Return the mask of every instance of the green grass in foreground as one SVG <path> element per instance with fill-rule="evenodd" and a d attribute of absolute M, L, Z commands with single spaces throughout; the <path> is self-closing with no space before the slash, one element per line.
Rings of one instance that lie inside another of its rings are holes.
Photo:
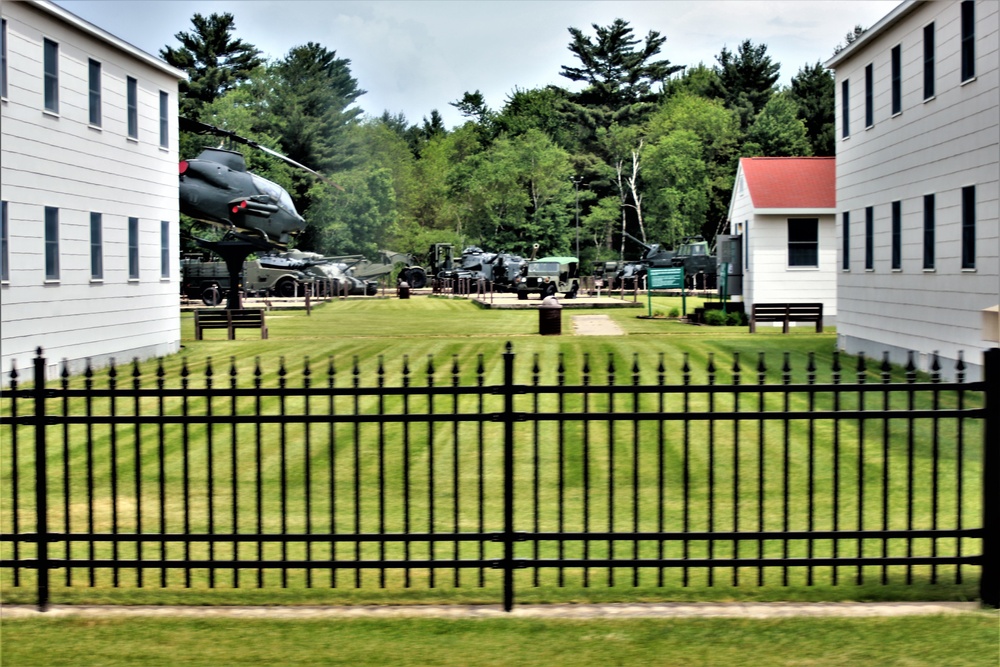
<path fill-rule="evenodd" d="M 997 665 L 997 617 L 994 612 L 949 616 L 849 619 L 842 618 L 754 620 L 732 619 L 638 619 L 552 620 L 514 618 L 477 620 L 411 619 L 294 620 L 155 618 L 35 618 L 4 621 L 1 659 L 5 667 L 28 666 L 209 665 L 435 665 L 598 666 L 619 665 L 808 665 L 816 667 L 837 665 L 984 666 Z"/>
<path fill-rule="evenodd" d="M 809 353 L 815 354 L 820 381 L 829 381 L 834 336 L 803 331 L 748 335 L 746 327 L 695 327 L 674 322 L 639 320 L 634 310 L 604 311 L 630 334 L 625 336 L 539 336 L 533 311 L 483 311 L 462 300 L 424 298 L 408 300 L 351 300 L 326 304 L 309 315 L 301 311 L 269 313 L 270 340 L 260 341 L 258 331 L 240 331 L 238 341 L 193 341 L 191 315 L 182 317 L 185 350 L 164 360 L 168 386 L 176 386 L 182 361 L 190 366 L 193 386 L 204 386 L 206 357 L 214 358 L 215 386 L 227 386 L 229 363 L 238 365 L 240 386 L 251 385 L 256 356 L 260 356 L 264 386 L 276 386 L 278 367 L 287 365 L 289 383 L 301 387 L 304 355 L 311 355 L 314 383 L 325 384 L 327 357 L 337 358 L 337 387 L 351 384 L 356 357 L 361 384 L 372 387 L 380 355 L 385 357 L 387 385 L 399 386 L 402 357 L 409 354 L 414 385 L 427 384 L 428 355 L 433 357 L 437 384 L 450 384 L 452 354 L 460 360 L 462 383 L 475 384 L 476 356 L 483 354 L 485 382 L 500 380 L 503 344 L 513 340 L 518 382 L 531 383 L 533 357 L 540 357 L 542 382 L 553 382 L 558 355 L 565 355 L 568 376 L 577 377 L 584 353 L 592 356 L 594 384 L 606 383 L 608 355 L 616 358 L 618 384 L 631 382 L 632 355 L 640 355 L 643 383 L 655 382 L 658 355 L 663 353 L 668 383 L 679 383 L 685 354 L 689 355 L 694 383 L 704 382 L 709 355 L 714 353 L 719 385 L 731 383 L 733 353 L 741 353 L 744 383 L 756 382 L 757 353 L 767 352 L 769 383 L 781 382 L 782 353 L 789 352 L 793 382 L 803 382 Z M 104 568 L 90 586 L 85 571 L 76 570 L 69 586 L 62 570 L 52 573 L 53 600 L 58 603 L 179 604 L 245 604 L 496 603 L 500 598 L 497 571 L 487 570 L 483 589 L 471 582 L 476 571 L 464 571 L 460 588 L 449 587 L 450 572 L 440 571 L 435 587 L 429 587 L 425 570 L 414 571 L 414 587 L 403 587 L 397 570 L 382 589 L 373 570 L 365 573 L 363 587 L 354 589 L 351 571 L 338 575 L 337 588 L 330 589 L 329 572 L 317 571 L 312 589 L 300 571 L 291 572 L 289 588 L 280 588 L 275 570 L 267 573 L 264 590 L 255 589 L 253 571 L 243 572 L 237 589 L 229 572 L 220 569 L 213 589 L 204 569 L 195 569 L 190 590 L 183 587 L 181 571 L 171 571 L 167 589 L 159 588 L 157 570 L 146 571 L 142 589 L 136 587 L 134 571 L 124 570 L 120 586 Z M 771 600 L 971 599 L 977 595 L 978 569 L 966 567 L 961 582 L 955 582 L 954 568 L 940 568 L 936 584 L 926 566 L 915 568 L 913 585 L 906 585 L 901 567 L 890 568 L 888 585 L 879 585 L 879 568 L 866 568 L 863 586 L 855 584 L 853 568 L 840 568 L 839 585 L 832 586 L 829 568 L 817 568 L 815 585 L 805 585 L 805 568 L 794 569 L 788 586 L 780 580 L 781 570 L 769 568 L 764 586 L 757 586 L 753 571 L 741 574 L 739 589 L 726 585 L 731 571 L 718 567 L 715 582 L 707 582 L 703 570 L 692 575 L 691 586 L 681 586 L 676 568 L 661 586 L 648 569 L 635 587 L 622 569 L 611 587 L 598 577 L 588 589 L 569 571 L 565 588 L 556 585 L 550 568 L 534 586 L 528 570 L 516 573 L 517 602 L 726 599 Z M 732 423 L 717 427 L 714 465 L 709 466 L 700 428 L 693 431 L 692 480 L 700 487 L 710 467 L 716 476 L 715 529 L 727 530 L 736 493 L 732 460 L 739 453 L 739 528 L 756 530 L 757 428 L 742 425 L 736 452 Z M 203 430 L 190 432 L 192 507 L 189 519 L 197 532 L 205 532 L 208 497 L 215 505 L 215 529 L 227 530 L 231 496 L 239 498 L 240 531 L 253 532 L 256 481 L 253 467 L 238 466 L 239 491 L 233 491 L 228 445 L 230 433 L 222 423 L 216 437 L 217 466 L 209 468 Z M 354 531 L 353 459 L 362 459 L 361 528 L 373 532 L 380 518 L 373 473 L 378 443 L 376 424 L 362 430 L 356 455 L 352 429 L 338 426 L 337 525 L 341 531 Z M 646 426 L 639 455 L 632 457 L 631 425 L 621 423 L 614 434 L 622 446 L 616 456 L 616 529 L 632 526 L 631 463 L 640 460 L 639 528 L 656 529 L 655 485 L 658 436 Z M 305 532 L 301 431 L 289 426 L 288 511 L 281 514 L 274 430 L 265 432 L 265 529 L 277 533 L 279 517 L 287 517 L 290 532 Z M 95 530 L 111 530 L 109 428 L 93 431 Z M 450 429 L 436 429 L 436 530 L 451 527 L 450 474 L 454 446 Z M 590 438 L 592 529 L 608 514 L 606 428 L 594 428 Z M 426 428 L 410 432 L 413 524 L 425 527 L 428 492 Z M 321 493 L 327 486 L 324 429 L 314 429 L 311 442 L 312 530 L 324 530 L 331 506 Z M 826 528 L 832 520 L 829 427 L 817 427 L 816 526 Z M 865 527 L 880 526 L 881 428 L 868 429 Z M 179 433 L 167 429 L 167 532 L 183 522 Z M 915 499 L 919 527 L 926 527 L 931 485 L 927 424 L 916 425 Z M 529 529 L 534 434 L 522 430 L 524 449 L 518 457 L 518 527 Z M 389 488 L 384 516 L 389 532 L 401 530 L 399 437 L 387 440 Z M 895 425 L 890 470 L 897 494 L 891 503 L 893 528 L 907 519 L 898 498 L 905 497 L 906 429 Z M 66 511 L 61 494 L 63 469 L 57 464 L 51 471 L 50 523 L 62 527 L 67 510 L 75 530 L 87 525 L 87 502 L 75 500 Z M 33 525 L 32 437 L 26 430 L 20 442 L 20 525 Z M 477 465 L 474 448 L 465 447 L 461 462 L 462 531 L 474 528 Z M 801 495 L 805 487 L 808 438 L 802 421 L 791 426 L 791 488 Z M 542 451 L 541 529 L 554 529 L 554 448 Z M 87 485 L 87 438 L 78 431 L 69 431 L 71 486 L 78 495 Z M 967 447 L 968 472 L 962 477 L 965 517 L 979 517 L 978 447 Z M 158 526 L 158 468 L 150 458 L 142 475 L 144 527 Z M 581 468 L 578 458 L 566 463 L 568 529 L 580 528 Z M 11 569 L 0 572 L 0 599 L 8 603 L 34 601 L 33 577 L 24 571 L 19 586 L 12 586 Z M 681 439 L 670 433 L 667 517 L 676 524 L 680 481 L 676 450 Z M 846 501 L 857 486 L 857 466 L 842 468 L 840 526 L 856 526 L 855 503 Z M 134 487 L 129 455 L 132 432 L 119 428 L 118 491 L 124 495 Z M 946 457 L 938 467 L 939 495 L 949 509 L 957 503 L 955 457 Z M 706 526 L 705 493 L 692 493 L 692 527 Z M 782 468 L 767 467 L 768 498 L 781 500 Z M 764 502 L 765 525 L 772 529 L 785 521 L 780 502 Z M 254 435 L 241 431 L 239 462 L 253 461 Z M 789 525 L 803 528 L 807 503 L 793 502 Z M 499 449 L 488 446 L 485 460 L 487 476 L 500 469 Z M 764 447 L 780 454 L 782 431 L 769 427 Z M 121 528 L 130 531 L 134 514 L 120 494 Z M 856 430 L 842 428 L 846 456 L 857 448 Z M 489 525 L 497 524 L 499 507 L 494 494 L 486 498 Z M 11 516 L 11 493 L 0 495 L 0 524 Z M 143 387 L 155 382 L 155 361 L 142 364 Z M 567 428 L 567 448 L 579 442 L 580 422 Z M 556 442 L 549 424 L 536 434 L 542 444 Z M 855 362 L 844 359 L 845 382 L 855 382 Z M 11 456 L 0 456 L 0 479 L 8 479 Z M 50 451 L 61 452 L 60 433 L 51 433 Z M 869 382 L 878 381 L 877 363 L 868 365 Z M 966 538 L 963 553 L 975 553 L 979 545 Z M 448 558 L 452 548 L 441 544 L 435 557 Z M 866 554 L 878 555 L 879 543 L 864 544 Z M 135 409 L 126 401 L 119 401 L 117 415 Z M 572 315 L 596 311 L 563 312 L 565 333 Z M 122 369 L 119 386 L 128 386 L 130 369 Z M 895 555 L 908 546 L 897 540 L 889 546 Z M 106 372 L 99 371 L 94 384 L 106 386 Z M 801 555 L 805 545 L 793 542 L 791 555 Z M 620 543 L 616 556 L 628 554 L 631 545 Z M 224 560 L 228 546 L 221 544 L 214 555 Z M 499 442 L 488 425 L 485 443 Z M 156 544 L 145 545 L 144 557 L 153 557 Z M 212 410 L 218 416 L 226 405 L 220 398 Z M 917 540 L 916 550 L 925 553 L 930 543 Z M 754 545 L 744 545 L 741 555 L 756 554 Z M 551 557 L 553 545 L 543 545 L 542 557 Z M 771 556 L 783 545 L 767 544 Z M 552 409 L 551 395 L 539 407 Z M 938 545 L 952 554 L 953 542 Z M 206 558 L 203 544 L 194 556 Z M 293 544 L 292 559 L 303 556 Z M 275 398 L 264 407 L 273 414 Z M 208 493 L 211 468 L 214 494 Z M 756 405 L 751 395 L 742 407 Z M 867 407 L 877 409 L 878 396 Z"/>

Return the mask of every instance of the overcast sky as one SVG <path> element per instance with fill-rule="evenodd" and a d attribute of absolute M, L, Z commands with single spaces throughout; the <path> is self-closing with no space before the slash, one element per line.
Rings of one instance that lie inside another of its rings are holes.
<path fill-rule="evenodd" d="M 734 51 L 744 39 L 767 44 L 770 57 L 781 65 L 781 84 L 785 86 L 803 65 L 827 60 L 857 23 L 869 28 L 899 4 L 899 0 L 653 0 L 637 1 L 537 0 L 368 0 L 362 1 L 286 0 L 200 1 L 174 0 L 56 0 L 69 11 L 155 56 L 164 45 L 178 46 L 175 33 L 192 30 L 192 15 L 231 12 L 236 22 L 235 35 L 256 46 L 269 58 L 280 58 L 294 46 L 313 41 L 347 59 L 360 88 L 367 91 L 357 102 L 367 115 L 402 112 L 410 123 L 419 123 L 436 108 L 450 128 L 463 120 L 451 104 L 465 93 L 480 90 L 491 108 L 500 109 L 511 92 L 554 84 L 575 90 L 577 85 L 560 75 L 561 65 L 575 66 L 580 63 L 568 50 L 570 26 L 594 36 L 592 25 L 608 26 L 618 17 L 627 21 L 640 39 L 653 29 L 667 38 L 658 57 L 677 65 L 711 64 L 724 46 Z"/>

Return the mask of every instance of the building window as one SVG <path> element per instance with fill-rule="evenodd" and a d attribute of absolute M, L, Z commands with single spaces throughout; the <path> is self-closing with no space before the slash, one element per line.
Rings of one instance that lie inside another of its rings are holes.
<path fill-rule="evenodd" d="M 0 67 L 0 97 L 6 98 L 8 96 L 7 79 L 7 23 L 5 19 L 2 19 L 2 25 L 0 25 L 0 59 L 2 59 L 2 67 Z"/>
<path fill-rule="evenodd" d="M 131 77 L 127 77 L 127 126 L 128 138 L 138 139 L 138 99 L 137 80 Z"/>
<path fill-rule="evenodd" d="M 850 215 L 848 211 L 844 211 L 842 214 L 842 269 L 846 271 L 850 269 Z"/>
<path fill-rule="evenodd" d="M 892 224 L 891 239 L 892 248 L 891 269 L 896 270 L 901 270 L 901 228 L 902 224 L 901 215 L 901 201 L 893 201 L 891 206 L 892 216 L 891 226 Z"/>
<path fill-rule="evenodd" d="M 129 275 L 130 280 L 139 280 L 139 222 L 138 218 L 130 217 L 128 220 L 128 253 Z"/>
<path fill-rule="evenodd" d="M 58 44 L 48 39 L 44 39 L 44 109 L 58 114 L 59 108 L 59 102 L 58 95 L 59 91 L 58 72 Z"/>
<path fill-rule="evenodd" d="M 9 243 L 8 220 L 8 202 L 3 200 L 0 204 L 0 209 L 2 209 L 2 216 L 0 216 L 0 281 L 7 282 L 9 279 Z"/>
<path fill-rule="evenodd" d="M 974 269 L 976 265 L 976 186 L 967 186 L 962 189 L 962 269 Z"/>
<path fill-rule="evenodd" d="M 46 280 L 59 280 L 59 212 L 58 208 L 50 207 L 45 207 L 44 239 L 45 241 L 45 276 Z"/>
<path fill-rule="evenodd" d="M 91 212 L 90 217 L 90 240 L 91 280 L 99 280 L 103 279 L 103 251 L 102 228 L 102 213 Z"/>
<path fill-rule="evenodd" d="M 935 269 L 935 194 L 924 195 L 924 253 L 923 268 L 929 270 Z"/>
<path fill-rule="evenodd" d="M 961 5 L 961 75 L 963 83 L 975 77 L 975 27 L 974 4 L 973 0 L 964 0 Z"/>
<path fill-rule="evenodd" d="M 91 125 L 97 126 L 101 126 L 102 122 L 101 113 L 101 64 L 91 59 L 89 62 L 89 121 Z"/>
<path fill-rule="evenodd" d="M 897 45 L 891 51 L 891 112 L 894 116 L 902 111 L 902 92 L 901 59 L 901 46 Z"/>
<path fill-rule="evenodd" d="M 842 83 L 842 137 L 846 138 L 850 136 L 849 121 L 849 81 L 845 79 Z"/>
<path fill-rule="evenodd" d="M 924 27 L 923 36 L 924 64 L 924 100 L 934 97 L 935 93 L 935 65 L 934 60 L 935 56 L 934 29 L 934 24 L 932 23 Z"/>
<path fill-rule="evenodd" d="M 160 146 L 166 148 L 168 147 L 169 130 L 168 113 L 169 97 L 168 93 L 160 90 L 159 105 L 159 120 Z"/>
<path fill-rule="evenodd" d="M 873 65 L 869 64 L 865 70 L 865 111 L 866 127 L 872 127 L 874 124 L 874 110 L 873 87 Z"/>
<path fill-rule="evenodd" d="M 865 270 L 874 270 L 874 208 L 870 206 L 865 209 Z"/>
<path fill-rule="evenodd" d="M 818 267 L 818 218 L 789 218 L 788 223 L 788 264 L 792 267 Z"/>
<path fill-rule="evenodd" d="M 168 221 L 161 221 L 161 278 L 170 278 L 170 256 L 169 233 L 170 226 Z"/>

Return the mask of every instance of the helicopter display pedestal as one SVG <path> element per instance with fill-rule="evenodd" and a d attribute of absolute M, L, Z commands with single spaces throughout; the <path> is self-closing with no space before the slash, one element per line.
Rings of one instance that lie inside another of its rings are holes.
<path fill-rule="evenodd" d="M 220 241 L 209 241 L 202 239 L 196 239 L 197 243 L 202 247 L 220 256 L 226 264 L 229 273 L 230 285 L 227 297 L 226 310 L 242 310 L 240 277 L 244 262 L 250 254 L 268 249 L 267 247 L 249 240 L 237 239 L 224 239 Z"/>

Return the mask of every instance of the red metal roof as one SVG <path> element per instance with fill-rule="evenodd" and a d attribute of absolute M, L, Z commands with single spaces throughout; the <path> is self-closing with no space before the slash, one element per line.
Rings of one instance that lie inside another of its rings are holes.
<path fill-rule="evenodd" d="M 741 158 L 740 163 L 755 209 L 832 209 L 836 207 L 836 177 L 834 157 L 755 157 Z"/>

